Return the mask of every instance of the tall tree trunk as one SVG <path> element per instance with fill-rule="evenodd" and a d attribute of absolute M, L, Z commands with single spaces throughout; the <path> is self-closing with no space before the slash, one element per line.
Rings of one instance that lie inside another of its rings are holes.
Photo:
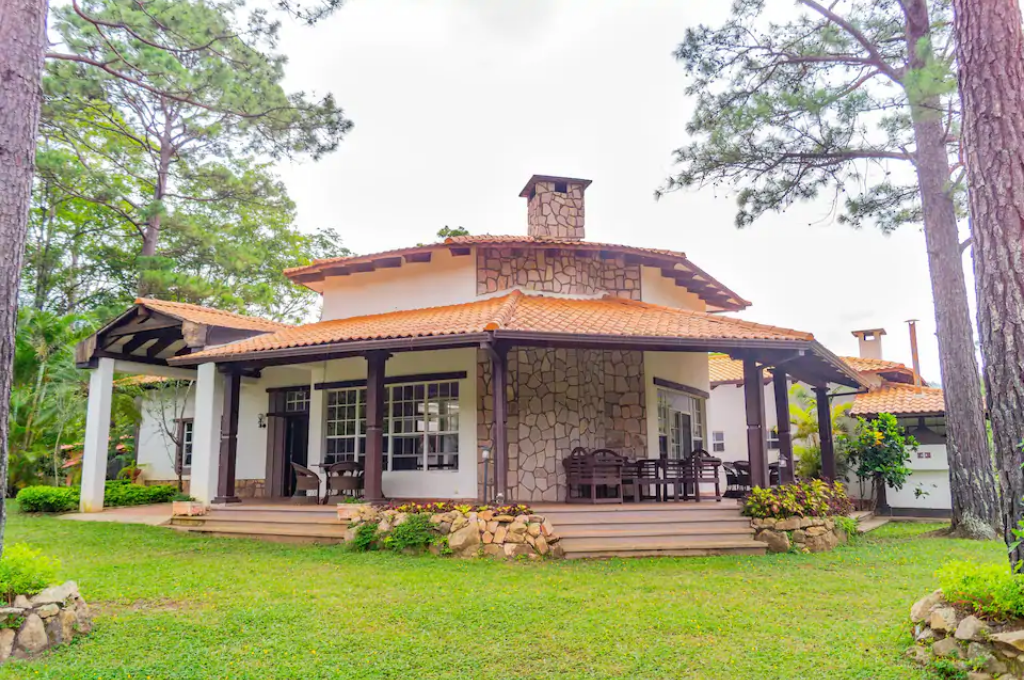
<path fill-rule="evenodd" d="M 5 254 L 0 260 L 0 555 L 2 551 L 6 516 L 5 498 L 7 485 L 9 414 L 19 281 L 27 228 L 35 156 L 36 138 L 41 105 L 41 75 L 46 43 L 47 0 L 0 0 L 0 249 Z"/>
<path fill-rule="evenodd" d="M 908 90 L 916 148 L 917 173 L 924 215 L 924 229 L 935 309 L 941 373 L 946 407 L 947 449 L 952 497 L 952 529 L 958 535 L 973 538 L 993 538 L 1001 532 L 1002 526 L 985 422 L 980 380 L 973 339 L 973 328 L 969 310 L 955 207 L 948 190 L 950 173 L 941 103 L 937 96 Z M 906 32 L 911 69 L 925 69 L 934 58 L 930 45 L 930 28 L 926 0 L 906 2 Z"/>
<path fill-rule="evenodd" d="M 156 256 L 159 241 L 163 210 L 163 203 L 166 193 L 170 166 L 174 153 L 171 137 L 173 130 L 169 115 L 165 120 L 164 129 L 160 142 L 160 154 L 157 169 L 157 178 L 153 198 L 154 205 L 156 209 L 147 221 L 143 242 L 142 257 L 146 258 Z M 151 282 L 147 282 L 146 277 L 147 266 L 142 266 L 141 271 L 138 294 L 143 297 L 152 296 L 156 291 Z"/>
<path fill-rule="evenodd" d="M 1017 541 L 1012 533 L 1021 519 L 1024 484 L 1020 446 L 1024 435 L 1024 224 L 1024 40 L 1021 23 L 1021 13 L 1017 0 L 953 0 L 955 37 L 963 120 L 964 147 L 972 222 L 981 347 L 984 363 L 986 388 L 1000 482 L 1005 541 L 1009 545 Z M 1024 548 L 1019 546 L 1009 554 L 1012 566 L 1024 564 Z"/>

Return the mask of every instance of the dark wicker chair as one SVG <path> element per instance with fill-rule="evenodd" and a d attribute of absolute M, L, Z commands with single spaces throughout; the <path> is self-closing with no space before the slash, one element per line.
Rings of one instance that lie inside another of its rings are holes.
<path fill-rule="evenodd" d="M 336 495 L 358 497 L 364 489 L 363 465 L 357 462 L 343 461 L 326 467 L 327 497 L 331 496 L 333 491 L 338 493 Z"/>
<path fill-rule="evenodd" d="M 684 498 L 692 487 L 695 500 L 700 503 L 701 497 L 700 487 L 701 483 L 714 484 L 716 501 L 720 502 L 722 498 L 720 484 L 720 476 L 719 472 L 722 467 L 722 461 L 699 448 L 683 461 L 683 478 Z"/>
<path fill-rule="evenodd" d="M 317 503 L 321 503 L 320 492 L 320 477 L 315 472 L 304 466 L 292 461 L 291 465 L 295 475 L 295 486 L 293 494 L 293 498 L 300 499 L 308 498 L 307 491 L 314 491 Z"/>
<path fill-rule="evenodd" d="M 566 503 L 623 503 L 623 468 L 626 460 L 615 452 L 605 449 L 600 449 L 589 452 L 584 447 L 577 447 L 562 461 L 566 474 Z M 600 490 L 610 490 L 611 494 L 601 494 Z"/>
<path fill-rule="evenodd" d="M 726 487 L 725 497 L 730 498 L 742 498 L 748 494 L 751 490 L 751 482 L 749 464 L 745 461 L 736 461 L 732 462 L 726 462 L 721 465 L 726 474 L 727 489 Z"/>

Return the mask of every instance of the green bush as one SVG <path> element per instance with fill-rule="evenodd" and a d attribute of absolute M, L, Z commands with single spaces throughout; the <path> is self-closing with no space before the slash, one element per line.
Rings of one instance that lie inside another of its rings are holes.
<path fill-rule="evenodd" d="M 996 621 L 1024 618 L 1024 574 L 1012 574 L 1005 564 L 981 564 L 961 561 L 948 563 L 938 570 L 937 575 L 944 597 L 952 604 L 972 611 L 979 616 Z"/>
<path fill-rule="evenodd" d="M 394 526 L 382 542 L 385 549 L 397 552 L 412 551 L 421 551 L 426 549 L 438 539 L 435 527 L 430 523 L 430 514 L 408 514 L 406 521 L 401 524 Z"/>
<path fill-rule="evenodd" d="M 821 480 L 805 480 L 766 489 L 755 487 L 745 501 L 743 515 L 756 518 L 772 518 L 781 519 L 795 516 L 808 517 L 843 516 L 850 514 L 854 508 L 840 482 L 827 483 Z"/>
<path fill-rule="evenodd" d="M 80 487 L 72 487 L 30 486 L 21 490 L 17 496 L 19 508 L 22 512 L 37 513 L 58 513 L 71 512 L 79 509 Z M 113 480 L 105 482 L 104 507 L 122 507 L 171 502 L 178 494 L 177 488 L 169 485 L 143 486 L 131 483 L 126 480 Z"/>
<path fill-rule="evenodd" d="M 56 582 L 59 562 L 55 559 L 44 556 L 40 550 L 35 550 L 24 544 L 16 543 L 5 547 L 0 563 L 0 592 L 10 604 L 17 594 L 34 595 Z"/>
<path fill-rule="evenodd" d="M 20 511 L 30 513 L 61 513 L 68 512 L 78 509 L 80 490 L 76 487 L 29 486 L 22 489 L 16 497 Z"/>
<path fill-rule="evenodd" d="M 365 523 L 357 526 L 351 545 L 354 550 L 363 551 L 373 550 L 376 546 L 378 536 L 377 525 L 372 523 Z"/>

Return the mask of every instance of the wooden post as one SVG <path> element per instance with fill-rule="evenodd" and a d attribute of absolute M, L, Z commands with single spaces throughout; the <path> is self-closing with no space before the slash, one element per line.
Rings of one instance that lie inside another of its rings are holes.
<path fill-rule="evenodd" d="M 831 412 L 827 386 L 814 387 L 819 429 L 819 437 L 821 452 L 821 478 L 827 481 L 833 481 L 836 477 L 836 468 L 832 427 Z"/>
<path fill-rule="evenodd" d="M 780 483 L 793 483 L 795 475 L 790 416 L 788 383 L 786 374 L 782 369 L 776 368 L 773 372 L 773 384 L 780 457 Z"/>
<path fill-rule="evenodd" d="M 748 455 L 752 487 L 768 488 L 769 484 L 766 449 L 767 445 L 764 424 L 764 394 L 763 371 L 754 359 L 743 359 L 745 408 L 746 414 Z"/>
<path fill-rule="evenodd" d="M 499 345 L 490 348 L 492 373 L 494 425 L 493 446 L 494 444 L 493 457 L 495 468 L 494 478 L 495 482 L 495 503 L 502 504 L 509 501 L 508 476 L 508 455 L 507 422 L 508 407 L 507 398 L 507 347 Z"/>
<path fill-rule="evenodd" d="M 366 449 L 364 455 L 364 487 L 365 500 L 373 502 L 384 500 L 382 485 L 383 459 L 383 424 L 385 404 L 385 366 L 389 355 L 385 352 L 375 351 L 366 354 L 367 368 L 366 411 Z"/>
<path fill-rule="evenodd" d="M 213 499 L 213 503 L 236 503 L 241 501 L 235 494 L 235 485 L 237 453 L 237 442 L 241 377 L 240 372 L 230 371 L 224 374 L 224 391 L 223 412 L 221 420 L 221 436 L 218 469 L 217 496 Z"/>

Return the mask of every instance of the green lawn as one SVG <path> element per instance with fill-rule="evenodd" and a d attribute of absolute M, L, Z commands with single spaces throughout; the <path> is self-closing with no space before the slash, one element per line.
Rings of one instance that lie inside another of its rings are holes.
<path fill-rule="evenodd" d="M 1002 546 L 920 537 L 935 526 L 888 525 L 858 544 L 821 555 L 508 564 L 348 552 L 342 547 L 289 546 L 242 540 L 199 538 L 158 528 L 64 521 L 11 514 L 7 539 L 43 546 L 62 560 L 65 577 L 76 579 L 97 613 L 94 633 L 36 661 L 10 663 L 0 668 L 0 679 L 145 678 L 162 679 L 257 678 L 723 678 L 729 679 L 812 678 L 880 680 L 929 677 L 900 657 L 910 638 L 904 626 L 911 602 L 935 587 L 932 573 L 948 559 L 1001 560 Z"/>

